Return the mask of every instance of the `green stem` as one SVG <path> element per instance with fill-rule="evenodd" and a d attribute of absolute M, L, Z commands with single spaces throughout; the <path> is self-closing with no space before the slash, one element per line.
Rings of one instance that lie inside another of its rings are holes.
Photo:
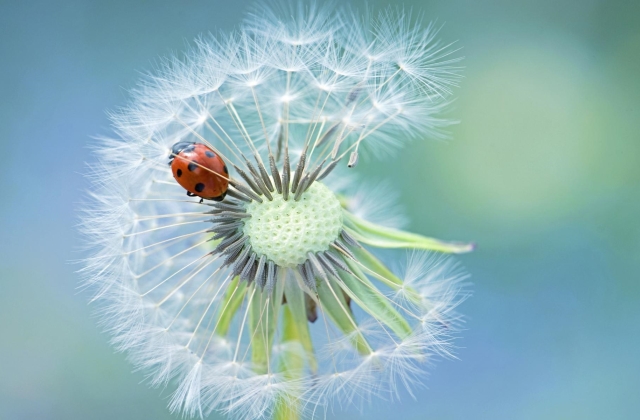
<path fill-rule="evenodd" d="M 284 349 L 288 349 L 292 351 L 285 350 L 280 360 L 279 366 L 280 370 L 288 380 L 299 380 L 303 372 L 305 362 L 303 352 L 294 348 L 299 344 L 301 337 L 299 327 L 299 323 L 290 305 L 288 304 L 282 306 L 283 319 L 282 341 Z M 292 395 L 285 399 L 283 398 L 277 402 L 273 417 L 274 420 L 299 420 L 299 406 L 300 402 L 298 396 Z"/>
<path fill-rule="evenodd" d="M 240 282 L 240 278 L 236 276 L 226 290 L 225 296 L 220 306 L 222 309 L 218 316 L 219 320 L 216 334 L 222 337 L 226 335 L 233 319 L 244 299 L 246 291 L 247 282 Z"/>
<path fill-rule="evenodd" d="M 471 243 L 451 242 L 447 242 L 432 238 L 416 234 L 382 226 L 366 221 L 345 210 L 344 211 L 346 230 L 357 240 L 363 243 L 373 246 L 383 248 L 407 248 L 428 250 L 447 253 L 466 253 L 474 250 L 475 245 Z"/>

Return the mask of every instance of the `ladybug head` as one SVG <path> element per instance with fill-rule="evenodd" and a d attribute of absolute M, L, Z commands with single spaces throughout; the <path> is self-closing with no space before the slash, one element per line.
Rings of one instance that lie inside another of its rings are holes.
<path fill-rule="evenodd" d="M 193 142 L 179 141 L 172 146 L 171 152 L 169 158 L 169 164 L 170 166 L 173 160 L 176 155 L 183 151 L 191 151 L 189 150 L 184 150 L 190 147 L 192 151 L 194 144 L 195 146 L 195 142 Z"/>

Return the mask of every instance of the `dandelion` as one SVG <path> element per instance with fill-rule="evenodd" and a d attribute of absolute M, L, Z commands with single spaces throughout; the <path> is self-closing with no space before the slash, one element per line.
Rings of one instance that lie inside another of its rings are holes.
<path fill-rule="evenodd" d="M 82 216 L 82 227 L 95 251 L 83 268 L 86 284 L 94 290 L 104 324 L 113 335 L 113 342 L 155 386 L 169 385 L 173 391 L 168 408 L 192 416 L 206 416 L 215 409 L 243 419 L 265 418 L 294 419 L 374 397 L 395 397 L 400 388 L 411 389 L 420 379 L 424 368 L 434 357 L 450 355 L 452 338 L 460 320 L 455 310 L 465 276 L 455 263 L 434 253 L 464 253 L 473 248 L 468 244 L 446 242 L 399 230 L 404 218 L 395 206 L 393 197 L 378 186 L 368 187 L 353 174 L 360 157 L 384 157 L 405 139 L 441 136 L 449 122 L 441 116 L 459 75 L 452 47 L 437 42 L 435 27 L 419 28 L 405 12 L 388 10 L 374 18 L 360 19 L 344 11 L 336 14 L 310 6 L 298 6 L 279 13 L 270 9 L 258 9 L 234 34 L 199 39 L 183 57 L 166 59 L 133 90 L 131 104 L 111 115 L 116 135 L 97 146 L 98 164 L 92 168 L 92 200 Z M 202 143 L 219 156 L 229 169 L 215 174 L 229 184 L 221 202 L 187 196 L 166 164 L 177 156 L 175 143 Z M 409 252 L 404 269 L 392 270 L 382 261 L 403 249 Z"/>

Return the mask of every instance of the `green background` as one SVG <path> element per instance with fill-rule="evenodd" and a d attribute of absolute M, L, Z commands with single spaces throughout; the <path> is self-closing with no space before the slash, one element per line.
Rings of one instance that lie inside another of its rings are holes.
<path fill-rule="evenodd" d="M 414 231 L 443 238 L 477 241 L 478 251 L 459 258 L 472 275 L 474 296 L 460 307 L 467 320 L 457 354 L 460 360 L 439 362 L 413 400 L 407 396 L 399 403 L 376 401 L 363 409 L 367 419 L 632 419 L 640 416 L 640 288 L 639 284 L 640 224 L 640 1 L 500 1 L 446 0 L 404 2 L 444 26 L 441 37 L 462 46 L 466 70 L 451 117 L 462 121 L 452 129 L 452 140 L 418 142 L 385 161 L 361 165 L 374 178 L 386 177 L 397 186 Z M 250 5 L 244 1 L 4 1 L 0 5 L 0 141 L 1 147 L 0 214 L 0 419 L 174 419 L 166 410 L 168 390 L 149 389 L 121 354 L 115 354 L 96 324 L 86 293 L 78 289 L 75 260 L 84 256 L 76 229 L 76 210 L 88 185 L 81 175 L 93 160 L 88 146 L 91 136 L 109 132 L 105 110 L 124 103 L 141 70 L 149 69 L 158 56 L 184 49 L 184 44 L 202 32 L 232 29 Z M 328 418 L 355 418 L 357 411 L 329 413 Z M 385 3 L 370 1 L 373 10 Z"/>

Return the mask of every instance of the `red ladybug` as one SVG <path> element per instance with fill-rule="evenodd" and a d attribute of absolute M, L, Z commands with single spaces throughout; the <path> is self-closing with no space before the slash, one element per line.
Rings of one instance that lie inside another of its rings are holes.
<path fill-rule="evenodd" d="M 187 190 L 187 196 L 196 196 L 209 200 L 222 201 L 226 195 L 228 187 L 228 169 L 221 157 L 216 154 L 212 149 L 203 144 L 192 142 L 177 142 L 172 147 L 172 152 L 169 161 L 173 175 L 178 184 Z"/>

